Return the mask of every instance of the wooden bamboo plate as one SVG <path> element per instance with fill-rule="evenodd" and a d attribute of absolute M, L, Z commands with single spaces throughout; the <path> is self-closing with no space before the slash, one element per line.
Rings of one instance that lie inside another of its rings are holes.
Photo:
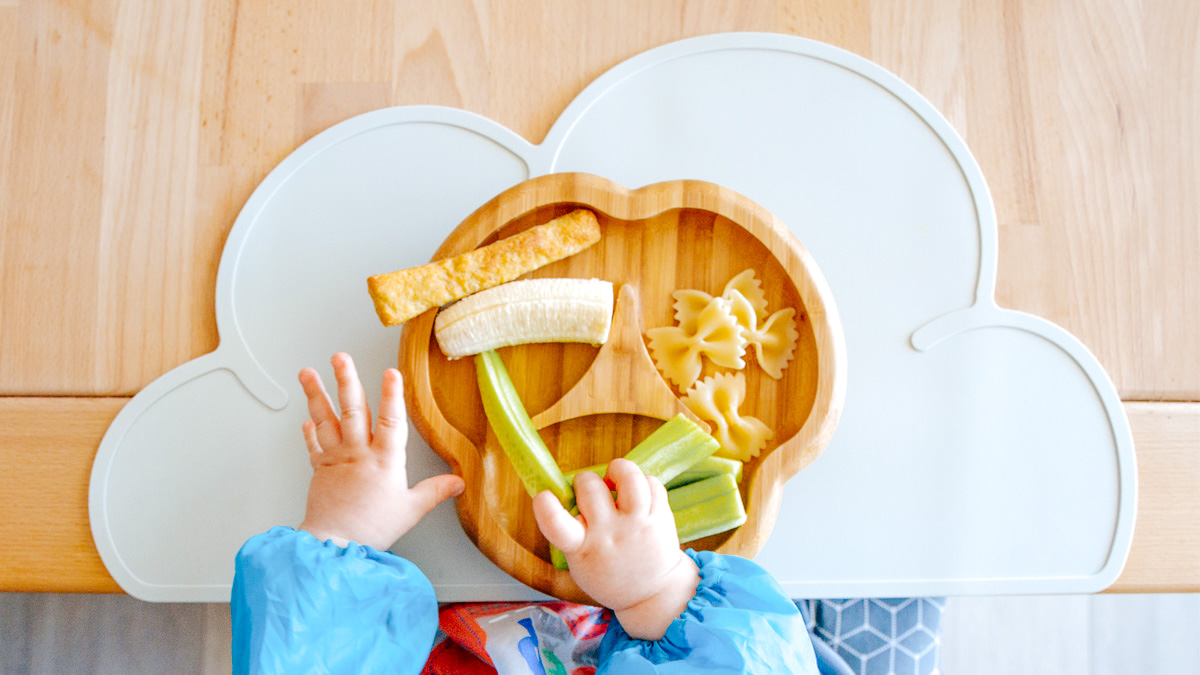
<path fill-rule="evenodd" d="M 761 454 L 745 465 L 741 488 L 748 518 L 740 528 L 683 545 L 753 558 L 770 534 L 779 508 L 782 484 L 815 459 L 831 438 L 844 401 L 846 366 L 843 333 L 829 289 L 818 268 L 792 233 L 761 206 L 726 188 L 700 181 L 668 181 L 633 191 L 590 174 L 552 174 L 526 181 L 500 194 L 465 219 L 435 253 L 434 260 L 451 257 L 550 220 L 578 207 L 595 212 L 601 225 L 601 242 L 580 253 L 535 271 L 530 277 L 593 277 L 612 281 L 619 292 L 612 335 L 607 346 L 544 344 L 515 346 L 499 350 L 517 390 L 551 452 L 564 470 L 604 463 L 625 453 L 681 407 L 671 396 L 684 393 L 664 381 L 645 356 L 644 329 L 673 324 L 672 291 L 687 287 L 719 295 L 727 280 L 751 267 L 762 282 L 770 311 L 794 306 L 800 335 L 795 355 L 779 381 L 768 377 L 748 354 L 746 369 L 747 396 L 741 411 L 763 420 L 775 434 Z M 573 601 L 591 602 L 566 572 L 553 569 L 546 542 L 537 529 L 528 495 L 490 432 L 481 404 L 472 359 L 447 360 L 433 338 L 434 310 L 410 320 L 403 329 L 399 355 L 409 413 L 420 434 L 468 485 L 455 504 L 463 529 L 485 555 L 514 578 L 546 594 Z M 706 362 L 701 377 L 727 371 Z"/>

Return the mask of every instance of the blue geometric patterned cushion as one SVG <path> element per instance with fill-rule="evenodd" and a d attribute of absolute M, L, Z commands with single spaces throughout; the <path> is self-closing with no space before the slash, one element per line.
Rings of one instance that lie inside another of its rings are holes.
<path fill-rule="evenodd" d="M 813 638 L 822 674 L 843 675 L 936 675 L 939 671 L 939 657 L 942 613 L 945 607 L 945 598 L 897 598 L 885 599 L 796 600 Z"/>

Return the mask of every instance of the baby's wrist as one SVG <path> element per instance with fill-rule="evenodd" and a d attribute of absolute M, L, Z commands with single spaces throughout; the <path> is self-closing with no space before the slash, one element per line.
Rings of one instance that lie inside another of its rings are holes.
<path fill-rule="evenodd" d="M 319 525 L 305 520 L 297 529 L 308 533 L 320 542 L 331 541 L 336 545 L 342 548 L 349 547 L 350 539 L 340 535 Z"/>
<path fill-rule="evenodd" d="M 661 589 L 653 595 L 624 609 L 614 610 L 617 619 L 627 634 L 636 639 L 655 641 L 662 637 L 671 623 L 685 611 L 688 603 L 694 596 L 700 581 L 699 569 L 693 560 L 681 551 L 680 559 L 673 569 L 663 577 L 664 583 Z"/>

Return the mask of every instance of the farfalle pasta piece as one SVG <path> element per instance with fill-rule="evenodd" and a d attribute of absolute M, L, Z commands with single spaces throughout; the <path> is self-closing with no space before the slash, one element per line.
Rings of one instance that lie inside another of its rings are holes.
<path fill-rule="evenodd" d="M 773 313 L 760 328 L 758 324 L 759 318 L 751 302 L 736 290 L 727 291 L 731 305 L 731 310 L 742 329 L 742 334 L 753 347 L 757 360 L 764 372 L 778 381 L 782 376 L 782 371 L 793 357 L 799 335 L 795 325 L 795 308 L 786 308 Z"/>
<path fill-rule="evenodd" d="M 761 281 L 756 278 L 753 269 L 749 268 L 738 274 L 728 282 L 723 290 L 722 297 L 732 301 L 732 293 L 736 292 L 741 294 L 753 308 L 758 322 L 762 322 L 767 316 L 767 303 L 765 293 L 762 288 Z"/>
<path fill-rule="evenodd" d="M 767 302 L 759 280 L 755 277 L 753 269 L 746 269 L 731 279 L 726 285 L 720 297 L 732 301 L 734 292 L 740 294 L 753 309 L 755 321 L 760 322 L 767 317 Z M 681 289 L 671 294 L 674 299 L 675 319 L 678 325 L 686 330 L 691 330 L 699 313 L 704 310 L 713 297 L 703 291 L 691 289 Z M 745 321 L 740 321 L 743 325 L 747 325 Z"/>
<path fill-rule="evenodd" d="M 730 303 L 723 298 L 711 298 L 705 308 L 694 317 L 686 328 L 681 326 L 660 327 L 646 331 L 652 356 L 663 375 L 682 389 L 690 387 L 698 378 L 702 368 L 702 355 L 723 367 L 740 369 L 745 366 L 744 358 L 747 342 L 737 321 L 731 312 Z"/>
<path fill-rule="evenodd" d="M 714 455 L 745 462 L 759 455 L 773 435 L 769 427 L 759 419 L 749 415 L 743 415 L 738 411 L 745 399 L 745 376 L 741 373 L 722 373 L 703 379 L 692 386 L 683 399 L 684 404 L 700 418 L 712 423 L 714 429 L 713 436 L 722 446 Z"/>
<path fill-rule="evenodd" d="M 672 297 L 675 301 L 673 305 L 675 312 L 675 320 L 679 327 L 689 333 L 694 333 L 700 313 L 704 311 L 713 300 L 713 296 L 702 291 L 691 289 L 681 289 L 673 292 Z"/>
<path fill-rule="evenodd" d="M 746 269 L 728 281 L 721 296 L 715 298 L 704 291 L 684 288 L 673 293 L 676 327 L 658 328 L 647 331 L 654 360 L 664 376 L 685 390 L 698 378 L 702 368 L 701 356 L 707 356 L 716 365 L 741 370 L 745 364 L 743 357 L 748 345 L 753 345 L 755 355 L 764 372 L 774 379 L 780 379 L 783 371 L 793 358 L 799 335 L 796 329 L 795 309 L 787 308 L 776 312 L 768 317 L 766 297 L 760 280 L 756 278 L 753 269 Z M 713 325 L 713 315 L 717 306 L 726 307 L 738 326 L 738 341 L 723 342 L 729 334 Z"/>

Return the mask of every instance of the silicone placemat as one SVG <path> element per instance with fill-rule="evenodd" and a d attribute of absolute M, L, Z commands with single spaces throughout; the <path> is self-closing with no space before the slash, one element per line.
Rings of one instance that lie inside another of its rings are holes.
<path fill-rule="evenodd" d="M 1048 321 L 994 304 L 998 232 L 993 204 L 978 164 L 944 118 L 913 89 L 877 65 L 831 46 L 791 36 L 738 33 L 695 38 L 656 48 L 622 63 L 593 82 L 568 106 L 542 143 L 535 146 L 490 120 L 452 108 L 416 106 L 378 110 L 340 123 L 305 143 L 273 170 L 245 204 L 226 241 L 217 281 L 218 349 L 162 375 L 129 402 L 109 427 L 95 460 L 89 494 L 92 531 L 106 567 L 128 593 L 152 601 L 227 601 L 235 553 L 247 538 L 274 525 L 300 522 L 310 470 L 299 429 L 307 410 L 294 374 L 313 365 L 331 382 L 330 354 L 345 350 L 354 356 L 372 402 L 378 401 L 380 372 L 395 363 L 399 332 L 379 325 L 364 286 L 368 275 L 424 263 L 454 226 L 493 195 L 529 177 L 560 171 L 587 171 L 633 188 L 666 179 L 697 178 L 725 185 L 758 201 L 788 225 L 820 265 L 836 297 L 846 337 L 849 377 L 843 417 L 833 440 L 819 459 L 788 483 L 775 531 L 757 559 L 795 597 L 1092 592 L 1113 583 L 1128 556 L 1136 505 L 1136 473 L 1131 435 L 1118 395 L 1098 362 L 1077 339 Z M 443 504 L 392 549 L 419 564 L 443 601 L 539 598 L 486 561 L 461 531 L 450 504 Z M 414 480 L 446 469 L 414 431 L 409 440 L 409 472 Z"/>

